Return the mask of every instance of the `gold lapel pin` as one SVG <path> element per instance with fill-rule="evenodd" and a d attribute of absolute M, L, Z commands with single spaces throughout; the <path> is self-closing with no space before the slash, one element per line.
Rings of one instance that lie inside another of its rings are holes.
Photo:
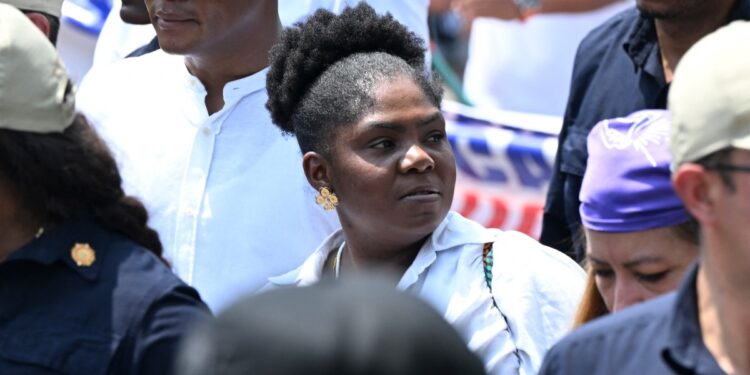
<path fill-rule="evenodd" d="M 86 243 L 82 244 L 77 242 L 71 250 L 71 256 L 76 265 L 80 267 L 89 267 L 95 262 L 96 258 L 94 249 L 90 245 Z"/>

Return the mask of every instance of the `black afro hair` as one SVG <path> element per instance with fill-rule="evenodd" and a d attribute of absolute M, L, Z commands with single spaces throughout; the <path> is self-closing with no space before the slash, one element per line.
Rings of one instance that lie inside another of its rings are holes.
<path fill-rule="evenodd" d="M 367 4 L 361 3 L 355 7 L 345 9 L 340 16 L 325 10 L 319 10 L 305 21 L 283 31 L 280 41 L 272 48 L 270 55 L 270 69 L 267 78 L 268 101 L 266 105 L 270 112 L 273 122 L 284 132 L 296 135 L 303 152 L 313 150 L 326 152 L 328 147 L 324 139 L 329 139 L 325 135 L 335 126 L 357 121 L 373 104 L 372 96 L 376 85 L 384 80 L 404 76 L 409 78 L 422 87 L 427 97 L 438 106 L 442 95 L 440 85 L 428 76 L 424 61 L 424 42 L 389 15 L 380 16 Z"/>

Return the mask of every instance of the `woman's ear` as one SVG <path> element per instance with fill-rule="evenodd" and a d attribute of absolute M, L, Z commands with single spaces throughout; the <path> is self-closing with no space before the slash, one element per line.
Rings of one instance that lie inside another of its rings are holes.
<path fill-rule="evenodd" d="M 702 165 L 689 163 L 680 166 L 673 174 L 672 180 L 673 188 L 682 201 L 687 211 L 699 222 L 701 226 L 710 226 L 715 219 L 714 204 L 714 200 L 712 188 L 715 185 L 709 180 L 713 178 L 708 173 Z"/>
<path fill-rule="evenodd" d="M 51 26 L 48 19 L 42 14 L 35 12 L 27 12 L 26 15 L 38 29 L 42 31 L 47 38 L 49 38 L 51 31 Z"/>
<path fill-rule="evenodd" d="M 305 154 L 303 158 L 303 168 L 309 184 L 317 190 L 321 187 L 331 187 L 330 178 L 329 162 L 321 155 L 315 152 L 311 151 Z"/>

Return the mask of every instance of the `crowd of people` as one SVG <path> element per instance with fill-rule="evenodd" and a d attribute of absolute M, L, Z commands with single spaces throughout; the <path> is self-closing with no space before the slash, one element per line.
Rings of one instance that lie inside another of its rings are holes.
<path fill-rule="evenodd" d="M 487 228 L 451 211 L 457 169 L 441 108 L 444 86 L 430 67 L 426 22 L 430 2 L 307 0 L 295 6 L 284 0 L 153 0 L 121 2 L 122 21 L 150 26 L 155 32 L 133 51 L 108 52 L 76 88 L 54 50 L 63 1 L 0 0 L 0 373 L 5 374 L 616 374 L 750 374 L 750 250 L 746 223 L 750 221 L 750 96 L 750 0 L 636 0 L 634 5 L 602 0 L 454 0 L 458 12 L 522 23 L 547 14 L 624 8 L 582 39 L 572 66 L 571 84 L 540 241 L 518 232 Z"/>

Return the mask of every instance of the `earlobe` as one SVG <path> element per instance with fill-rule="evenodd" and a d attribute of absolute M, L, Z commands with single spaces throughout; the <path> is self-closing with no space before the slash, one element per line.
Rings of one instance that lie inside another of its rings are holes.
<path fill-rule="evenodd" d="M 42 14 L 35 12 L 30 12 L 25 14 L 39 30 L 43 32 L 46 37 L 49 38 L 51 30 L 51 27 L 48 19 Z"/>
<path fill-rule="evenodd" d="M 310 151 L 305 154 L 303 158 L 303 168 L 309 184 L 317 190 L 321 187 L 329 187 L 331 186 L 329 174 L 329 169 L 327 160 L 321 155 L 315 152 Z"/>
<path fill-rule="evenodd" d="M 703 166 L 696 164 L 686 164 L 679 167 L 672 177 L 673 186 L 677 194 L 681 199 L 686 209 L 702 226 L 709 225 L 713 222 L 715 217 L 714 208 L 714 201 L 710 189 L 711 184 L 708 183 L 709 176 Z"/>

